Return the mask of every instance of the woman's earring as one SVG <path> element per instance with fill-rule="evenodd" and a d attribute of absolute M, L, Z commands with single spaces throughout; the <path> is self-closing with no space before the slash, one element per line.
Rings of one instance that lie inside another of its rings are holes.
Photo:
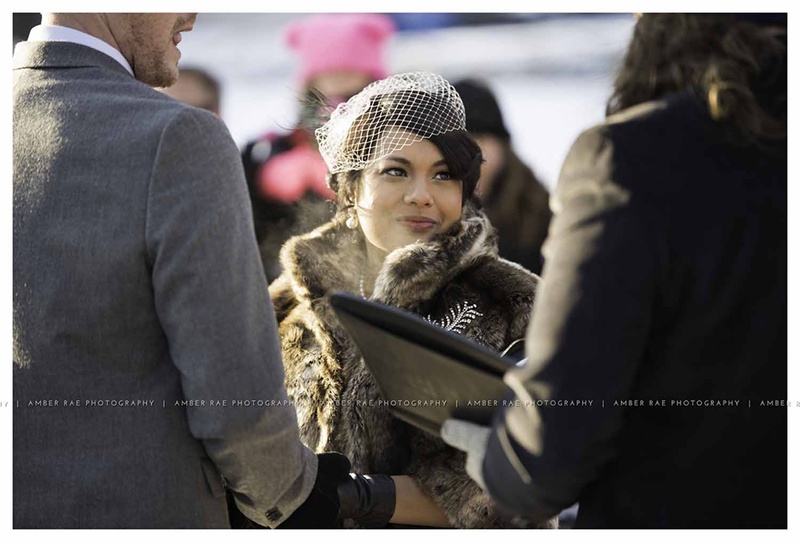
<path fill-rule="evenodd" d="M 350 210 L 348 214 L 349 215 L 345 223 L 346 227 L 352 230 L 356 229 L 358 226 L 358 220 L 357 216 L 354 211 Z"/>

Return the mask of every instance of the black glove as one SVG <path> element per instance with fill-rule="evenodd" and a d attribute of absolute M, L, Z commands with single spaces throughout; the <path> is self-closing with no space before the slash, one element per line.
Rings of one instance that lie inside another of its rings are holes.
<path fill-rule="evenodd" d="M 365 476 L 360 474 L 350 473 L 348 481 L 339 485 L 338 490 L 338 497 L 340 509 L 339 517 L 343 519 L 354 519 L 361 527 L 374 528 L 384 527 L 395 513 L 396 495 L 395 484 L 392 478 L 386 475 L 377 475 Z"/>
<path fill-rule="evenodd" d="M 252 528 L 259 529 L 265 529 L 265 527 L 256 523 L 251 520 L 240 511 L 230 490 L 226 490 L 226 496 L 229 519 L 230 527 L 232 529 L 248 529 Z"/>
<path fill-rule="evenodd" d="M 351 465 L 347 457 L 338 453 L 324 453 L 318 455 L 318 472 L 314 487 L 305 502 L 288 518 L 276 528 L 300 528 L 311 529 L 315 528 L 326 529 L 342 527 L 339 515 L 339 500 L 337 487 L 350 480 L 349 473 Z"/>

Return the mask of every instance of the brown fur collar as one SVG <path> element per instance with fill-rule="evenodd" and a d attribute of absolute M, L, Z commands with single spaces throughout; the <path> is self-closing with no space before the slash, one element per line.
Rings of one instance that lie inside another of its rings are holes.
<path fill-rule="evenodd" d="M 448 231 L 433 237 L 429 242 L 417 242 L 389 253 L 376 279 L 372 299 L 413 311 L 432 296 L 453 277 L 482 258 L 497 258 L 497 239 L 495 231 L 483 213 L 467 207 L 460 222 Z M 312 303 L 334 290 L 360 291 L 358 284 L 366 263 L 363 237 L 359 232 L 347 229 L 341 219 L 335 219 L 308 234 L 291 239 L 282 250 L 281 259 L 295 297 L 301 302 Z"/>

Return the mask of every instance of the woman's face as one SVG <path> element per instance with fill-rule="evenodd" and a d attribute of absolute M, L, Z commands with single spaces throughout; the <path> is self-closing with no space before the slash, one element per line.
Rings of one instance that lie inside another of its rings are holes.
<path fill-rule="evenodd" d="M 446 230 L 461 218 L 462 206 L 462 182 L 451 178 L 443 156 L 437 146 L 428 140 L 423 140 L 388 154 L 364 170 L 358 192 L 356 210 L 360 226 L 368 242 L 375 247 L 386 253 L 420 240 L 428 240 L 435 234 Z"/>

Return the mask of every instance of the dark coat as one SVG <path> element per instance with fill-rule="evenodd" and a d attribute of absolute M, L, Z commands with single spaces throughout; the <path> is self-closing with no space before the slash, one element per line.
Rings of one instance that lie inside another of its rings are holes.
<path fill-rule="evenodd" d="M 528 364 L 513 377 L 537 400 L 595 400 L 594 407 L 511 409 L 490 441 L 483 472 L 490 491 L 504 508 L 531 516 L 546 516 L 579 500 L 577 527 L 696 528 L 785 528 L 787 523 L 787 418 L 785 401 L 787 392 L 787 172 L 786 140 L 774 147 L 736 144 L 728 127 L 712 120 L 702 99 L 688 91 L 629 109 L 581 135 L 567 157 L 556 192 L 556 215 L 545 250 L 547 262 L 528 338 Z M 739 401 L 725 406 L 691 401 Z M 613 401 L 643 401 L 623 406 Z"/>
<path fill-rule="evenodd" d="M 115 528 L 228 527 L 223 475 L 250 519 L 273 525 L 281 510 L 285 517 L 304 500 L 315 480 L 316 457 L 300 444 L 292 408 L 235 407 L 233 400 L 286 399 L 276 326 L 259 261 L 238 150 L 223 123 L 213 114 L 178 102 L 134 79 L 116 60 L 87 46 L 62 42 L 24 42 L 16 47 L 13 105 L 14 365 L 13 483 L 13 523 L 17 528 Z"/>
<path fill-rule="evenodd" d="M 489 191 L 482 200 L 482 209 L 497 230 L 499 254 L 502 258 L 515 262 L 537 274 L 541 273 L 543 261 L 541 250 L 546 238 L 552 214 L 549 205 L 549 192 L 526 164 L 518 156 L 509 142 L 503 142 L 506 164 L 491 184 Z"/>
<path fill-rule="evenodd" d="M 351 459 L 354 471 L 369 474 L 411 475 L 444 510 L 454 527 L 496 527 L 512 525 L 498 517 L 491 501 L 464 472 L 464 454 L 394 418 L 384 406 L 361 407 L 356 401 L 379 400 L 379 392 L 358 351 L 334 316 L 325 294 L 335 290 L 359 292 L 359 281 L 364 264 L 362 236 L 346 228 L 339 218 L 309 234 L 291 239 L 281 253 L 285 272 L 270 288 L 279 322 L 289 395 L 296 401 L 302 440 L 315 451 L 340 451 Z M 377 279 L 372 298 L 443 322 L 450 310 L 462 313 L 465 336 L 499 351 L 524 335 L 539 278 L 517 265 L 497 258 L 496 235 L 484 216 L 468 212 L 453 235 L 442 235 L 427 243 L 418 243 L 390 252 Z"/>

